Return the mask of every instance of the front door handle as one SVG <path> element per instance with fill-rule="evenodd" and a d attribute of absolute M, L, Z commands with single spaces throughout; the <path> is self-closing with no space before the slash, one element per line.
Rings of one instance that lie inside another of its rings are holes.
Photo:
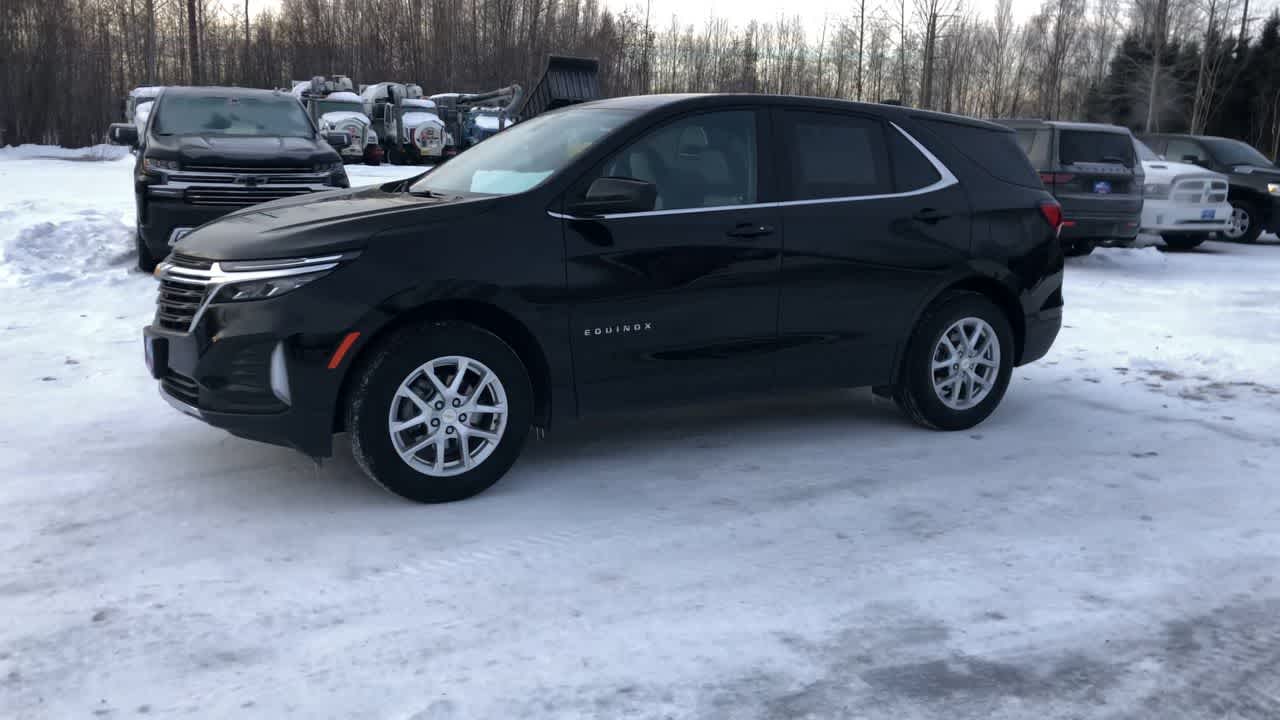
<path fill-rule="evenodd" d="M 773 226 L 754 223 L 739 223 L 725 233 L 731 238 L 748 239 L 767 236 L 773 234 L 774 230 Z"/>
<path fill-rule="evenodd" d="M 933 208 L 924 208 L 916 213 L 913 217 L 914 220 L 930 224 L 934 224 L 949 217 L 949 215 Z"/>

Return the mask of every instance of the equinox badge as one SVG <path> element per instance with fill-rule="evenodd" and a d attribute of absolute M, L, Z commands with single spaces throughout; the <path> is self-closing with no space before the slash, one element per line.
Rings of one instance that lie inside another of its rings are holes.
<path fill-rule="evenodd" d="M 650 331 L 653 329 L 650 322 L 634 323 L 591 328 L 584 329 L 584 336 L 595 336 L 630 333 Z"/>

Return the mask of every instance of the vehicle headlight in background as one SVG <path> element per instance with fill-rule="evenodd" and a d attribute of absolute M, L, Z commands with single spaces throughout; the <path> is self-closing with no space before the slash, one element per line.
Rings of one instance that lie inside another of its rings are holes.
<path fill-rule="evenodd" d="M 1171 184 L 1150 183 L 1144 185 L 1144 197 L 1155 199 L 1163 199 L 1169 196 L 1171 189 Z"/>
<path fill-rule="evenodd" d="M 1280 183 L 1268 183 L 1267 188 L 1269 194 L 1276 195 L 1280 195 Z"/>
<path fill-rule="evenodd" d="M 343 169 L 344 166 L 341 160 L 333 162 L 325 163 L 320 163 L 315 166 L 315 171 L 319 173 L 325 173 L 336 172 Z"/>
<path fill-rule="evenodd" d="M 144 158 L 143 163 L 144 170 L 151 172 L 170 171 L 176 171 L 180 168 L 177 160 L 160 160 L 149 158 Z"/>

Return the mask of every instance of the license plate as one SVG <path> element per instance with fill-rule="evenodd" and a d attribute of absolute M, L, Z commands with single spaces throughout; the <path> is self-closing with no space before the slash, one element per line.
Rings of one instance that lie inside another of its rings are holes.
<path fill-rule="evenodd" d="M 147 368 L 154 379 L 161 379 L 167 370 L 167 341 L 163 338 L 144 336 L 144 357 Z"/>
<path fill-rule="evenodd" d="M 1112 186 L 1110 182 L 1106 181 L 1096 181 L 1093 186 L 1093 192 L 1097 194 L 1110 194 L 1112 191 Z"/>
<path fill-rule="evenodd" d="M 1211 220 L 1215 218 L 1215 210 L 1213 209 L 1202 210 L 1200 218 L 1203 220 Z"/>

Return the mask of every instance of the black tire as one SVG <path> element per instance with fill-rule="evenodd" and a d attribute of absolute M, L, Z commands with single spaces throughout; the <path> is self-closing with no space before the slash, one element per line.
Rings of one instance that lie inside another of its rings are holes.
<path fill-rule="evenodd" d="M 1067 243 L 1063 249 L 1064 255 L 1070 257 L 1079 257 L 1086 256 L 1092 253 L 1097 246 L 1097 242 L 1092 239 L 1079 239 Z"/>
<path fill-rule="evenodd" d="M 1261 211 L 1255 203 L 1241 198 L 1229 199 L 1233 212 L 1233 223 L 1237 212 L 1243 212 L 1248 224 L 1242 235 L 1233 236 L 1224 231 L 1223 238 L 1243 243 L 1255 243 L 1263 231 Z"/>
<path fill-rule="evenodd" d="M 135 243 L 137 258 L 137 266 L 140 271 L 149 274 L 154 273 L 159 262 L 159 258 L 156 258 L 150 251 L 140 231 L 135 231 Z"/>
<path fill-rule="evenodd" d="M 390 165 L 401 166 L 405 164 L 403 155 L 401 150 L 398 146 L 393 146 L 388 149 L 387 154 Z"/>
<path fill-rule="evenodd" d="M 433 324 L 403 329 L 374 349 L 364 366 L 357 369 L 348 403 L 347 423 L 354 457 L 367 475 L 392 493 L 416 502 L 433 503 L 457 501 L 476 495 L 496 483 L 516 460 L 528 435 L 532 417 L 533 395 L 528 373 L 517 354 L 500 338 L 482 329 L 467 324 Z M 454 355 L 464 356 L 482 362 L 497 376 L 505 391 L 508 411 L 506 428 L 493 451 L 472 469 L 450 477 L 435 477 L 416 470 L 400 457 L 392 443 L 389 425 L 389 416 L 395 394 L 401 383 L 423 364 L 437 358 Z"/>
<path fill-rule="evenodd" d="M 906 415 L 918 424 L 931 429 L 953 431 L 971 428 L 986 419 L 999 404 L 1009 384 L 1016 350 L 1009 321 L 1003 310 L 982 294 L 968 291 L 952 291 L 941 296 L 925 311 L 915 328 L 902 361 L 898 381 L 893 390 L 894 400 Z M 985 398 L 969 408 L 957 409 L 947 406 L 934 387 L 933 358 L 943 336 L 955 323 L 965 318 L 976 318 L 986 322 L 994 331 L 999 344 L 999 365 L 995 372 L 994 383 Z"/>
<path fill-rule="evenodd" d="M 1209 235 L 1204 233 L 1185 233 L 1181 234 L 1170 234 L 1161 236 L 1167 250 L 1176 251 L 1189 251 L 1199 246 L 1209 238 Z"/>

